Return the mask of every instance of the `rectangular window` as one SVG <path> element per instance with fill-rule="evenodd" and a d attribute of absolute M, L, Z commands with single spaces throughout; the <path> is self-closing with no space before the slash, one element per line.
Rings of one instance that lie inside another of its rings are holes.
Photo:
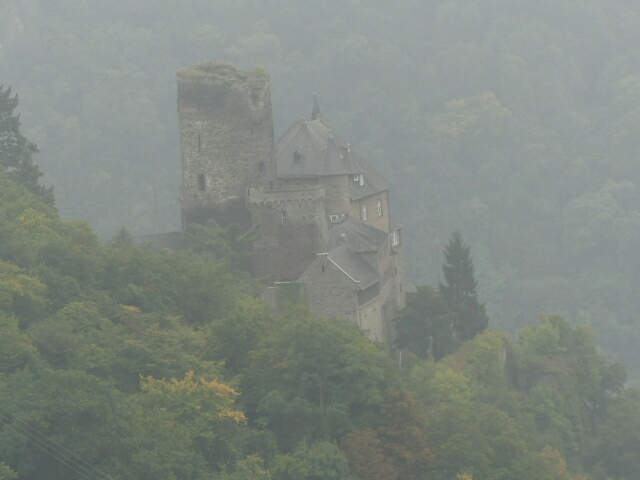
<path fill-rule="evenodd" d="M 359 175 L 357 174 L 353 176 L 353 180 L 354 182 L 358 182 L 359 180 Z"/>
<path fill-rule="evenodd" d="M 383 215 L 382 206 L 382 201 L 380 200 L 378 200 L 378 205 L 377 203 L 378 209 L 378 215 L 381 216 Z"/>
<path fill-rule="evenodd" d="M 399 230 L 394 230 L 393 233 L 393 237 L 392 242 L 393 246 L 398 245 L 400 242 L 400 237 Z"/>
<path fill-rule="evenodd" d="M 364 174 L 360 174 L 359 177 L 359 184 L 360 186 L 364 186 Z"/>
<path fill-rule="evenodd" d="M 339 215 L 329 215 L 329 219 L 331 223 L 337 223 L 339 219 Z"/>
<path fill-rule="evenodd" d="M 197 181 L 197 187 L 199 191 L 205 191 L 206 187 L 205 177 L 204 174 L 198 174 Z"/>
<path fill-rule="evenodd" d="M 367 207 L 366 205 L 362 205 L 362 213 L 361 217 L 362 221 L 366 221 L 367 219 Z"/>
<path fill-rule="evenodd" d="M 286 211 L 281 211 L 281 223 L 283 226 L 287 225 L 287 220 Z"/>

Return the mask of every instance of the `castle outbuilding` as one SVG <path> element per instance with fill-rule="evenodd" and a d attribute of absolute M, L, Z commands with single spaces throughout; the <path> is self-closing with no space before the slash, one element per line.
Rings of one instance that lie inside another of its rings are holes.
<path fill-rule="evenodd" d="M 296 120 L 274 145 L 269 76 L 263 71 L 249 72 L 240 70 L 227 63 L 205 63 L 178 71 L 178 107 L 182 148 L 183 182 L 181 193 L 183 228 L 190 223 L 213 219 L 220 224 L 238 223 L 247 228 L 260 224 L 260 239 L 255 242 L 255 276 L 272 278 L 275 286 L 269 289 L 275 302 L 277 288 L 295 283 L 305 292 L 302 296 L 311 310 L 326 318 L 340 317 L 365 329 L 371 339 L 380 341 L 390 338 L 390 321 L 405 304 L 405 270 L 402 228 L 392 222 L 390 215 L 389 184 L 347 143 L 330 129 L 315 98 L 310 119 Z"/>

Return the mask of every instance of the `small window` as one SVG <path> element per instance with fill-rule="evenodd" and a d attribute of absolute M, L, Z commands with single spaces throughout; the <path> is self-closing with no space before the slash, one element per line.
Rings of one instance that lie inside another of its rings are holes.
<path fill-rule="evenodd" d="M 205 177 L 204 174 L 198 174 L 197 181 L 197 187 L 199 191 L 205 191 L 206 187 Z"/>
<path fill-rule="evenodd" d="M 281 223 L 283 226 L 287 225 L 287 215 L 285 210 L 281 211 Z"/>
<path fill-rule="evenodd" d="M 366 221 L 367 219 L 367 207 L 366 205 L 362 205 L 362 213 L 361 217 L 362 221 Z"/>
<path fill-rule="evenodd" d="M 294 164 L 300 164 L 302 159 L 302 154 L 297 150 L 296 150 L 293 155 L 293 158 Z"/>
<path fill-rule="evenodd" d="M 359 184 L 360 186 L 364 186 L 364 174 L 360 174 L 359 177 Z"/>
<path fill-rule="evenodd" d="M 359 175 L 357 174 L 355 175 L 353 175 L 353 181 L 355 182 L 359 182 Z"/>
<path fill-rule="evenodd" d="M 378 215 L 381 216 L 383 215 L 382 205 L 382 201 L 380 200 L 378 200 L 377 205 L 378 211 Z"/>
<path fill-rule="evenodd" d="M 393 246 L 398 245 L 400 242 L 400 237 L 399 230 L 395 230 L 393 231 L 393 235 L 392 242 Z"/>
<path fill-rule="evenodd" d="M 329 219 L 331 223 L 337 223 L 339 219 L 339 215 L 335 215 L 329 215 Z"/>

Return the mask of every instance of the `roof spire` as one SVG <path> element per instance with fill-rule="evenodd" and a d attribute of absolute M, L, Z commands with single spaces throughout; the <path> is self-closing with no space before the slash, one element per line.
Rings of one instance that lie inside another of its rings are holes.
<path fill-rule="evenodd" d="M 317 93 L 314 92 L 314 102 L 311 117 L 311 121 L 319 119 L 322 120 L 323 115 L 321 113 L 317 99 Z"/>

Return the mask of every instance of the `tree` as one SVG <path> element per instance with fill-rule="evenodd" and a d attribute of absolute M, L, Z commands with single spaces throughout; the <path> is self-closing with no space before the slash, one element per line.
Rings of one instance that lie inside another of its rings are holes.
<path fill-rule="evenodd" d="M 265 426 L 276 434 L 280 448 L 285 453 L 291 451 L 304 439 L 333 441 L 352 430 L 358 420 L 381 404 L 388 377 L 389 364 L 385 354 L 366 338 L 359 328 L 341 320 L 325 321 L 301 308 L 291 310 L 268 334 L 251 354 L 250 363 L 241 381 L 242 399 L 252 425 Z"/>
<path fill-rule="evenodd" d="M 4 85 L 0 85 L 0 164 L 8 170 L 12 179 L 18 183 L 25 186 L 28 190 L 35 194 L 45 203 L 49 205 L 54 205 L 53 187 L 47 188 L 38 184 L 38 180 L 43 174 L 37 165 L 33 163 L 32 155 L 38 152 L 37 146 L 33 143 L 28 141 L 20 132 L 20 115 L 14 115 L 14 111 L 18 104 L 18 95 L 11 96 L 11 88 L 4 89 Z"/>
<path fill-rule="evenodd" d="M 408 293 L 406 306 L 395 320 L 394 325 L 396 334 L 394 341 L 397 348 L 410 350 L 424 360 L 430 356 L 437 361 L 455 350 L 457 341 L 454 337 L 454 331 L 452 327 L 454 317 L 454 313 L 441 293 L 435 288 L 427 286 L 418 286 L 416 292 Z"/>
<path fill-rule="evenodd" d="M 13 480 L 17 478 L 17 477 L 16 473 L 3 463 L 0 463 L 0 480 Z"/>
<path fill-rule="evenodd" d="M 486 314 L 485 305 L 478 302 L 476 290 L 477 282 L 474 277 L 473 261 L 470 255 L 470 248 L 464 243 L 461 233 L 456 230 L 444 250 L 445 260 L 442 267 L 447 285 L 440 284 L 440 290 L 454 313 L 453 326 L 458 338 L 462 340 L 469 340 L 473 338 L 479 333 L 486 329 L 488 322 L 488 318 Z"/>

